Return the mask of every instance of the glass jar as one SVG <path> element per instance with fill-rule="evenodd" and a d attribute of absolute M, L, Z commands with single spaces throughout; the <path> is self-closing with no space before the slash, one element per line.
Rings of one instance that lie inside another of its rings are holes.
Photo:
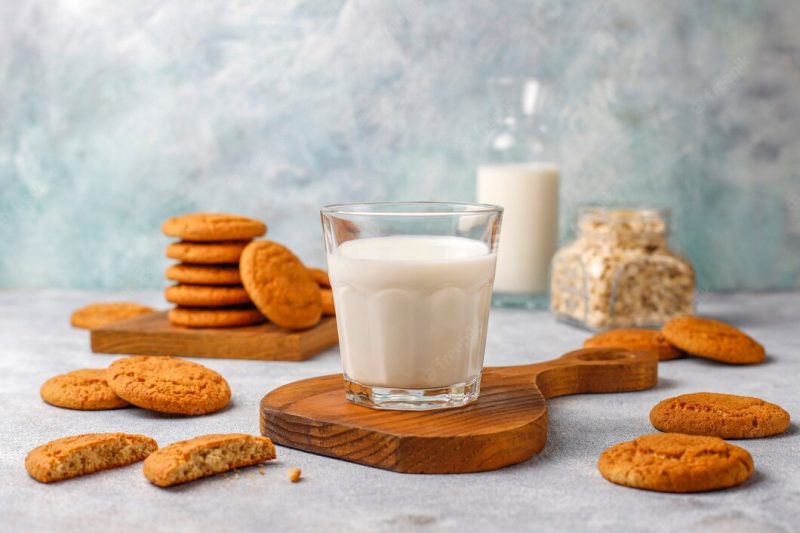
<path fill-rule="evenodd" d="M 496 120 L 494 129 L 487 139 L 485 149 L 477 173 L 477 197 L 479 202 L 504 206 L 502 243 L 499 248 L 492 303 L 496 306 L 546 310 L 550 263 L 557 249 L 557 235 L 560 171 L 560 154 L 557 139 L 543 113 L 547 93 L 539 80 L 531 78 L 497 78 L 489 81 Z"/>
<path fill-rule="evenodd" d="M 674 316 L 694 313 L 695 276 L 693 268 L 689 261 L 671 250 L 668 243 L 669 215 L 667 210 L 642 208 L 636 209 L 591 207 L 580 209 L 578 221 L 578 238 L 558 251 L 553 260 L 551 278 L 551 309 L 558 319 L 593 330 L 623 327 L 658 327 Z"/>

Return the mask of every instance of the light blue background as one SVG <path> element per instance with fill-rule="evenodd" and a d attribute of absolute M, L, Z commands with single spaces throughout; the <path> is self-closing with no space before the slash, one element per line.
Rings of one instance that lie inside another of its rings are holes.
<path fill-rule="evenodd" d="M 324 261 L 317 208 L 325 203 L 398 199 L 471 200 L 481 146 L 492 124 L 484 82 L 495 74 L 539 74 L 557 89 L 548 113 L 559 124 L 563 141 L 562 239 L 568 239 L 576 205 L 587 202 L 640 202 L 672 206 L 675 220 L 674 244 L 693 260 L 704 288 L 783 288 L 797 285 L 800 257 L 800 1 L 574 1 L 302 1 L 0 0 L 0 287 L 157 287 L 163 284 L 165 238 L 159 232 L 160 221 L 172 214 L 196 210 L 226 210 L 257 216 L 269 222 L 271 237 L 292 246 L 309 264 Z"/>

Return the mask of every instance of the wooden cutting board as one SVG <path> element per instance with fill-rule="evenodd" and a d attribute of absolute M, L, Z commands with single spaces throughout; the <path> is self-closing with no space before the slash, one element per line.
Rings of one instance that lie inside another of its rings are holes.
<path fill-rule="evenodd" d="M 281 445 L 397 472 L 438 474 L 475 472 L 493 470 L 528 460 L 544 447 L 547 435 L 547 418 L 546 399 L 569 394 L 624 392 L 641 390 L 656 386 L 658 358 L 655 354 L 603 348 L 577 350 L 552 361 L 521 366 L 484 368 L 480 396 L 476 402 L 461 408 L 419 412 L 375 410 L 345 400 L 342 375 L 332 375 L 308 379 L 281 386 L 265 396 L 260 405 L 261 432 Z"/>
<path fill-rule="evenodd" d="M 166 312 L 159 312 L 112 324 L 91 331 L 91 347 L 95 353 L 122 354 L 190 356 L 197 357 L 272 360 L 303 360 L 338 344 L 336 321 L 334 317 L 324 317 L 318 325 L 307 330 L 295 331 L 286 330 L 270 323 L 244 327 L 193 329 L 174 326 L 169 323 Z"/>

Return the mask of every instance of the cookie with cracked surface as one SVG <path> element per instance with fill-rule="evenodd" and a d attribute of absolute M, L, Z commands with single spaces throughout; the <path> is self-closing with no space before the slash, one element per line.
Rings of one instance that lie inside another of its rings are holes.
<path fill-rule="evenodd" d="M 290 329 L 304 329 L 314 326 L 320 321 L 322 312 L 322 302 L 319 287 L 307 270 L 296 256 L 285 247 L 272 241 L 261 240 L 251 242 L 243 252 L 240 263 L 240 267 L 243 284 L 253 302 L 268 319 L 279 326 Z"/>
<path fill-rule="evenodd" d="M 40 387 L 40 396 L 46 403 L 59 407 L 78 410 L 100 410 L 115 409 L 130 406 L 130 403 L 117 396 L 110 387 L 106 379 L 106 369 L 79 369 L 50 378 Z"/>
<path fill-rule="evenodd" d="M 321 269 L 313 267 L 307 267 L 308 272 L 317 284 L 322 288 L 331 288 L 330 280 L 327 272 Z"/>
<path fill-rule="evenodd" d="M 238 266 L 203 265 L 180 263 L 168 267 L 165 273 L 167 279 L 186 284 L 199 285 L 241 285 L 241 279 Z"/>
<path fill-rule="evenodd" d="M 194 264 L 233 265 L 238 264 L 242 251 L 250 241 L 207 242 L 201 243 L 180 241 L 168 245 L 166 249 L 166 257 L 187 263 Z"/>
<path fill-rule="evenodd" d="M 74 327 L 86 329 L 91 329 L 98 328 L 113 323 L 134 318 L 155 312 L 153 308 L 133 302 L 106 302 L 90 304 L 83 307 L 73 312 L 70 319 L 70 323 Z"/>
<path fill-rule="evenodd" d="M 267 321 L 264 316 L 254 305 L 233 306 L 216 308 L 186 307 L 178 307 L 171 309 L 168 313 L 168 318 L 171 324 L 178 326 L 192 328 L 212 328 L 239 327 L 259 324 Z"/>
<path fill-rule="evenodd" d="M 243 434 L 212 434 L 197 437 L 189 440 L 176 442 L 152 454 L 145 460 L 143 468 L 145 477 L 154 484 L 161 487 L 166 487 L 225 472 L 237 468 L 259 464 L 276 458 L 276 450 L 271 440 L 266 437 Z"/>
<path fill-rule="evenodd" d="M 747 450 L 728 443 L 717 437 L 699 436 L 674 433 L 660 433 L 640 436 L 636 439 L 615 445 L 604 451 L 599 458 L 598 468 L 603 477 L 614 483 L 630 487 L 656 491 L 682 493 L 712 491 L 741 485 L 753 474 L 754 467 L 751 455 Z"/>
<path fill-rule="evenodd" d="M 220 307 L 224 306 L 246 304 L 251 302 L 247 292 L 242 285 L 228 286 L 210 286 L 179 283 L 166 288 L 164 294 L 166 300 L 175 304 L 186 307 Z"/>
<path fill-rule="evenodd" d="M 790 422 L 790 414 L 779 406 L 754 397 L 705 392 L 682 395 L 664 400 L 654 406 L 650 413 L 650 420 L 654 427 L 660 431 L 712 436 L 728 439 L 738 439 L 768 437 L 785 432 Z"/>
<path fill-rule="evenodd" d="M 264 235 L 268 229 L 262 221 L 239 215 L 222 213 L 208 213 L 200 212 L 171 217 L 162 224 L 162 230 L 165 235 L 179 238 L 183 240 L 196 242 L 213 241 L 224 241 L 247 240 Z"/>
<path fill-rule="evenodd" d="M 333 296 L 333 291 L 330 289 L 321 289 L 322 313 L 327 316 L 335 316 L 335 308 Z"/>
<path fill-rule="evenodd" d="M 655 330 L 631 328 L 620 328 L 599 333 L 587 339 L 584 343 L 584 348 L 601 347 L 620 348 L 638 351 L 647 351 L 656 353 L 661 361 L 675 359 L 681 357 L 682 352 L 668 342 L 661 332 Z"/>
<path fill-rule="evenodd" d="M 157 449 L 157 444 L 154 439 L 141 435 L 121 433 L 93 433 L 66 437 L 55 440 L 34 449 L 25 458 L 25 467 L 31 477 L 43 483 L 49 483 L 126 465 L 141 461 Z"/>
<path fill-rule="evenodd" d="M 731 364 L 754 364 L 762 362 L 766 355 L 764 347 L 759 343 L 737 328 L 728 324 L 716 320 L 692 316 L 681 316 L 670 320 L 663 326 L 662 331 L 668 342 L 690 354 Z"/>
<path fill-rule="evenodd" d="M 109 366 L 107 377 L 110 386 L 118 396 L 139 407 L 159 412 L 189 415 L 200 415 L 212 413 L 222 409 L 230 402 L 231 392 L 228 383 L 220 374 L 202 365 L 181 359 L 155 356 L 136 356 L 116 360 Z"/>

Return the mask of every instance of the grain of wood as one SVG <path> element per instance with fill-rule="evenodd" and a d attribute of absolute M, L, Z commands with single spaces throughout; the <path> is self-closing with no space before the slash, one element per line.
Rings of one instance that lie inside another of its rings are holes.
<path fill-rule="evenodd" d="M 465 407 L 422 412 L 373 410 L 345 400 L 342 376 L 338 374 L 308 379 L 284 385 L 266 395 L 261 402 L 261 432 L 278 444 L 388 470 L 409 473 L 454 473 L 488 471 L 528 460 L 544 447 L 547 435 L 547 413 L 545 399 L 568 394 L 635 391 L 653 387 L 657 381 L 658 358 L 656 354 L 608 348 L 593 348 L 572 352 L 556 360 L 529 365 L 483 369 L 480 399 Z"/>
<path fill-rule="evenodd" d="M 338 337 L 335 317 L 324 317 L 316 327 L 300 331 L 288 331 L 270 323 L 251 326 L 224 328 L 190 329 L 174 326 L 167 320 L 167 313 L 155 313 L 118 325 L 111 325 L 91 331 L 92 350 L 96 353 L 146 355 L 164 355 L 255 360 L 304 360 L 337 344 Z"/>

